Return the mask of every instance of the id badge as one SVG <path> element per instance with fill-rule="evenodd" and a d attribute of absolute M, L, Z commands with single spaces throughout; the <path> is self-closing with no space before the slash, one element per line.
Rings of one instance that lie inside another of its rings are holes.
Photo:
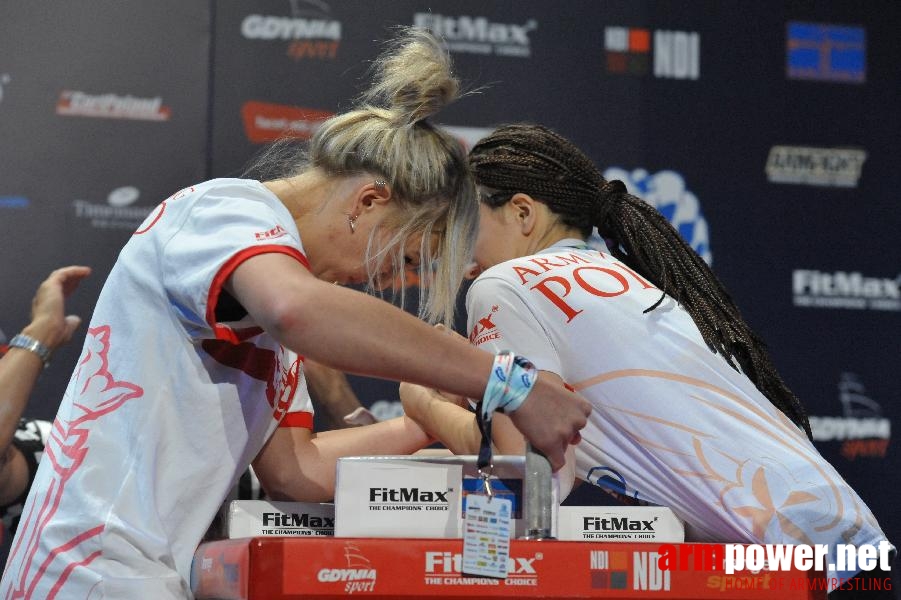
<path fill-rule="evenodd" d="M 466 498 L 466 510 L 464 520 L 462 574 L 470 576 L 479 576 L 506 579 L 508 572 L 509 551 L 511 532 L 512 510 L 512 501 L 492 495 L 470 494 Z"/>

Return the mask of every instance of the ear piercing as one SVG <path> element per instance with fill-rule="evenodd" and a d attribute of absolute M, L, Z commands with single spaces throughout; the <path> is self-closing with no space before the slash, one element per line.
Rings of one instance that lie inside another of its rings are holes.
<path fill-rule="evenodd" d="M 379 189 L 379 191 L 384 193 L 386 190 L 388 185 L 386 180 L 379 178 L 374 181 L 375 187 Z M 351 216 L 352 215 L 347 215 L 349 227 L 350 227 L 351 233 L 355 233 L 355 229 L 356 223 L 358 217 L 357 215 Z"/>

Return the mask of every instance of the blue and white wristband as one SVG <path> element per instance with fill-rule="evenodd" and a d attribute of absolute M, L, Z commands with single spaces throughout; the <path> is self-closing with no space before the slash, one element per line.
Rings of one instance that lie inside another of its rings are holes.
<path fill-rule="evenodd" d="M 492 446 L 491 441 L 492 418 L 496 409 L 508 415 L 519 409 L 532 389 L 539 373 L 532 363 L 523 357 L 514 355 L 511 351 L 502 351 L 495 356 L 488 383 L 476 415 L 479 428 L 482 435 L 478 459 L 478 467 L 481 474 L 491 467 Z"/>
<path fill-rule="evenodd" d="M 519 409 L 534 386 L 538 372 L 532 363 L 523 357 L 515 355 L 510 351 L 501 351 L 495 357 L 491 372 L 481 405 L 482 416 L 490 419 L 490 415 L 497 410 L 509 415 Z"/>

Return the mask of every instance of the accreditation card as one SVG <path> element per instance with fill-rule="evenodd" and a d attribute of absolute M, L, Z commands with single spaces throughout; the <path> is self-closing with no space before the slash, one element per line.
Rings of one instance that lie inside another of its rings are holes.
<path fill-rule="evenodd" d="M 512 504 L 511 500 L 498 497 L 478 494 L 468 494 L 466 498 L 463 538 L 463 560 L 462 571 L 463 575 L 506 578 L 508 573 L 509 547 L 510 543 Z"/>

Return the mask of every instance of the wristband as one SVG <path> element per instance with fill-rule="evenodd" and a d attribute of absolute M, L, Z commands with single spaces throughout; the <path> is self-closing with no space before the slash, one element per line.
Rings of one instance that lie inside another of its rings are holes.
<path fill-rule="evenodd" d="M 538 372 L 532 363 L 522 356 L 514 356 L 513 359 L 508 381 L 507 392 L 502 402 L 498 407 L 499 411 L 505 414 L 511 414 L 519 409 L 531 391 L 537 378 Z"/>
<path fill-rule="evenodd" d="M 10 341 L 8 345 L 9 348 L 18 348 L 30 351 L 37 355 L 42 360 L 45 369 L 49 364 L 52 350 L 36 339 L 21 333 L 14 336 Z"/>
<path fill-rule="evenodd" d="M 478 460 L 478 467 L 480 472 L 491 468 L 491 428 L 493 412 L 497 410 L 510 415 L 522 405 L 532 388 L 537 377 L 537 369 L 528 360 L 509 351 L 502 351 L 495 356 L 492 368 L 481 404 L 477 409 L 477 422 L 482 435 Z"/>
<path fill-rule="evenodd" d="M 492 414 L 500 405 L 506 393 L 507 383 L 510 377 L 514 356 L 512 352 L 508 351 L 502 351 L 495 355 L 492 367 L 483 397 L 480 408 L 482 415 L 490 420 Z"/>
<path fill-rule="evenodd" d="M 532 363 L 523 357 L 514 355 L 511 351 L 502 351 L 496 355 L 483 398 L 481 409 L 483 416 L 487 416 L 497 410 L 509 415 L 517 410 L 525 400 L 532 388 L 537 377 L 537 370 Z"/>

